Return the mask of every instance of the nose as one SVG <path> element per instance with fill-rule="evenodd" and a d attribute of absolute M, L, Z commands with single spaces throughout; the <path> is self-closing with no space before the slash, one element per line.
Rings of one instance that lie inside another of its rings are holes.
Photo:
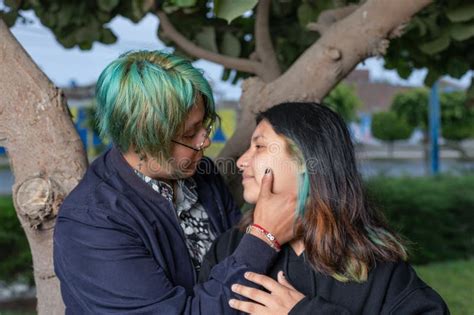
<path fill-rule="evenodd" d="M 211 141 L 210 137 L 206 137 L 202 146 L 202 149 L 206 149 L 207 148 L 211 145 L 212 141 Z"/>
<path fill-rule="evenodd" d="M 237 161 L 237 166 L 242 172 L 248 165 L 248 149 Z"/>

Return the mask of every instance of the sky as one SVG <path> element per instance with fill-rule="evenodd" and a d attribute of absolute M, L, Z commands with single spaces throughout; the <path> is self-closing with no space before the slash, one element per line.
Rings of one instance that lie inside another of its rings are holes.
<path fill-rule="evenodd" d="M 136 24 L 125 18 L 119 16 L 110 21 L 109 26 L 118 37 L 117 43 L 110 45 L 106 45 L 99 43 L 94 43 L 92 49 L 88 51 L 82 51 L 78 48 L 66 49 L 59 44 L 50 30 L 42 25 L 32 11 L 27 11 L 22 14 L 34 23 L 24 25 L 18 22 L 11 29 L 13 34 L 48 77 L 59 87 L 69 86 L 73 80 L 78 85 L 86 85 L 94 83 L 105 66 L 124 52 L 137 49 L 169 49 L 156 37 L 156 32 L 159 22 L 155 15 L 149 14 Z M 407 80 L 401 79 L 395 71 L 391 71 L 383 69 L 383 59 L 377 58 L 369 58 L 363 63 L 358 65 L 357 69 L 368 69 L 372 80 L 385 81 L 400 85 L 408 85 L 421 86 L 427 70 L 415 70 Z M 199 60 L 193 64 L 204 71 L 206 77 L 211 81 L 217 98 L 236 100 L 241 96 L 240 84 L 234 85 L 220 81 L 222 66 L 203 60 Z M 471 74 L 467 73 L 461 80 L 450 79 L 464 87 L 469 86 Z"/>

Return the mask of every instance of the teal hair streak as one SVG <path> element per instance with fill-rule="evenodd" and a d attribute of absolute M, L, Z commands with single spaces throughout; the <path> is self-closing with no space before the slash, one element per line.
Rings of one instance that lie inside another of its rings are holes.
<path fill-rule="evenodd" d="M 301 217 L 303 217 L 305 213 L 306 203 L 308 198 L 310 187 L 309 177 L 307 171 L 305 170 L 304 172 L 300 174 L 299 181 L 298 197 L 297 208 L 297 214 Z"/>

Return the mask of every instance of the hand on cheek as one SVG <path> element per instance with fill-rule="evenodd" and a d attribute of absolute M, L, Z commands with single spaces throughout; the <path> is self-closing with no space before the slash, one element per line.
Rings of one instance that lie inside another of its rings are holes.
<path fill-rule="evenodd" d="M 293 238 L 293 229 L 294 217 L 296 206 L 296 194 L 291 192 L 292 191 L 279 194 L 275 194 L 273 191 L 273 173 L 271 169 L 268 169 L 268 171 L 264 176 L 260 188 L 260 193 L 255 207 L 254 216 L 254 223 L 264 228 L 274 235 L 280 244 L 284 244 Z"/>

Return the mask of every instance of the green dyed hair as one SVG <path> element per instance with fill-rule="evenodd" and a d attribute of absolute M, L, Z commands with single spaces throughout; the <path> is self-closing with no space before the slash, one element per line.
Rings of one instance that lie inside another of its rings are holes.
<path fill-rule="evenodd" d="M 99 123 L 99 130 L 102 137 L 109 136 L 115 145 L 123 152 L 127 152 L 132 144 L 135 148 L 136 152 L 147 153 L 161 161 L 170 157 L 171 141 L 182 127 L 189 111 L 196 102 L 198 97 L 202 96 L 205 108 L 204 124 L 213 124 L 217 119 L 212 91 L 208 82 L 204 77 L 202 72 L 194 67 L 191 62 L 178 56 L 160 51 L 132 51 L 124 54 L 109 64 L 103 71 L 98 80 L 96 88 L 97 110 L 97 119 Z"/>
<path fill-rule="evenodd" d="M 297 191 L 298 191 L 296 212 L 297 216 L 295 218 L 304 216 L 305 211 L 308 199 L 310 188 L 310 183 L 308 173 L 307 171 L 303 154 L 295 142 L 291 139 L 284 135 L 280 135 L 283 136 L 286 143 L 289 155 L 296 160 L 298 166 L 302 169 L 299 174 Z"/>

